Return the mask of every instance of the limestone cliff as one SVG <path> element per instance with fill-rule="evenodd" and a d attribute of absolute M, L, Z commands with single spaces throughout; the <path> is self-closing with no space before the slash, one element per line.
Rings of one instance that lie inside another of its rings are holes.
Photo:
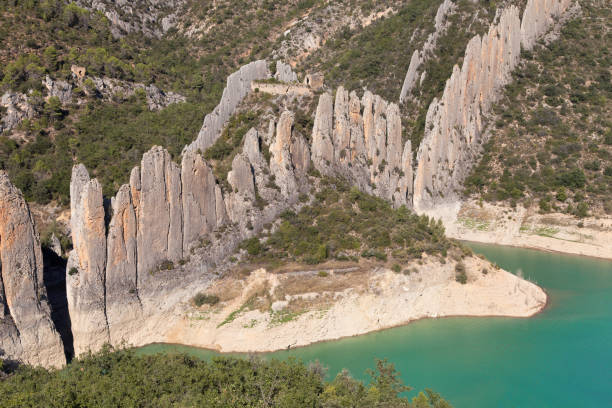
<path fill-rule="evenodd" d="M 521 24 L 521 44 L 523 48 L 528 50 L 532 49 L 538 39 L 542 37 L 552 26 L 555 19 L 559 17 L 567 10 L 571 3 L 571 0 L 528 0 L 527 4 L 523 13 Z"/>
<path fill-rule="evenodd" d="M 432 52 L 435 48 L 439 37 L 443 34 L 447 27 L 446 18 L 455 11 L 456 5 L 450 0 L 445 0 L 438 8 L 434 21 L 434 31 L 428 37 L 421 50 L 415 50 L 412 55 L 408 70 L 401 90 L 399 100 L 401 104 L 411 93 L 415 87 L 421 75 L 426 74 L 419 71 L 420 67 L 427 59 L 431 57 Z"/>
<path fill-rule="evenodd" d="M 462 67 L 455 66 L 441 97 L 433 101 L 427 112 L 424 138 L 418 150 L 415 176 L 413 205 L 417 209 L 425 209 L 455 197 L 472 166 L 476 162 L 486 137 L 483 132 L 485 127 L 485 119 L 493 102 L 498 98 L 500 89 L 511 81 L 511 72 L 519 62 L 521 47 L 528 48 L 550 28 L 551 22 L 569 7 L 570 0 L 529 0 L 521 22 L 518 8 L 512 5 L 501 12 L 497 23 L 491 25 L 487 34 L 473 37 L 466 49 Z"/>
<path fill-rule="evenodd" d="M 315 117 L 312 138 L 312 160 L 315 167 L 323 174 L 334 176 L 341 175 L 364 191 L 392 201 L 395 206 L 411 205 L 412 175 L 412 154 L 410 142 L 402 140 L 402 127 L 398 105 L 388 102 L 366 90 L 361 101 L 355 92 L 348 93 L 342 86 L 336 90 L 336 99 L 333 108 L 331 94 L 321 94 Z"/>
<path fill-rule="evenodd" d="M 197 282 L 207 282 L 215 277 L 210 272 L 217 264 L 234 251 L 240 242 L 261 230 L 265 224 L 274 221 L 283 210 L 297 201 L 299 194 L 308 191 L 306 176 L 310 163 L 310 150 L 307 141 L 301 135 L 293 133 L 293 113 L 283 112 L 277 125 L 272 123 L 275 134 L 270 151 L 270 164 L 263 156 L 260 146 L 262 141 L 254 128 L 246 134 L 242 152 L 235 156 L 228 177 L 229 191 L 222 191 L 213 174 L 212 168 L 197 152 L 187 151 L 182 157 L 181 167 L 174 163 L 165 149 L 155 146 L 144 155 L 140 166 L 131 171 L 130 184 L 123 185 L 111 202 L 110 208 L 105 209 L 99 182 L 90 179 L 83 165 L 74 166 L 71 185 L 72 205 L 71 219 L 74 248 L 70 255 L 68 270 L 68 300 L 73 331 L 75 355 L 79 355 L 90 350 L 97 350 L 106 342 L 116 345 L 126 342 L 133 344 L 155 341 L 155 329 L 145 333 L 138 328 L 175 304 L 179 292 L 197 290 Z"/>
<path fill-rule="evenodd" d="M 190 151 L 196 152 L 199 150 L 202 152 L 213 144 L 221 132 L 226 122 L 235 111 L 236 107 L 251 90 L 251 81 L 256 80 L 268 79 L 270 75 L 266 61 L 262 60 L 258 60 L 241 67 L 239 71 L 233 73 L 227 79 L 227 85 L 223 92 L 221 100 L 212 112 L 205 117 L 202 127 L 195 141 L 184 148 L 184 153 Z"/>
<path fill-rule="evenodd" d="M 21 360 L 27 364 L 58 367 L 65 363 L 64 349 L 59 335 L 50 317 L 51 313 L 43 280 L 43 261 L 39 237 L 34 225 L 32 215 L 20 191 L 10 183 L 7 174 L 0 170 L 0 258 L 1 262 L 0 285 L 0 353 L 9 358 Z"/>

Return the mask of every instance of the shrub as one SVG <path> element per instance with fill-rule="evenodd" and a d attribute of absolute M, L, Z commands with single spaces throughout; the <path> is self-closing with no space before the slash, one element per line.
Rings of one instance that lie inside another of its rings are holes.
<path fill-rule="evenodd" d="M 263 248 L 258 238 L 254 237 L 246 240 L 241 243 L 240 248 L 243 249 L 247 250 L 248 254 L 252 256 L 254 256 L 258 255 L 262 252 Z"/>
<path fill-rule="evenodd" d="M 466 284 L 467 282 L 467 277 L 465 264 L 462 262 L 458 262 L 455 266 L 455 270 L 456 274 L 455 279 L 456 277 L 456 281 L 462 284 Z"/>
<path fill-rule="evenodd" d="M 320 270 L 317 275 L 320 277 L 327 277 L 329 275 L 327 271 L 321 270 Z"/>
<path fill-rule="evenodd" d="M 391 269 L 396 273 L 400 273 L 401 271 L 401 266 L 397 263 L 393 265 Z"/>
<path fill-rule="evenodd" d="M 194 296 L 192 300 L 194 304 L 198 307 L 199 307 L 205 304 L 212 306 L 216 305 L 219 301 L 220 300 L 218 296 L 214 295 L 207 294 L 202 292 L 200 292 Z"/>
<path fill-rule="evenodd" d="M 71 276 L 73 276 L 77 274 L 78 274 L 78 269 L 75 267 L 71 267 L 69 270 L 68 274 Z"/>

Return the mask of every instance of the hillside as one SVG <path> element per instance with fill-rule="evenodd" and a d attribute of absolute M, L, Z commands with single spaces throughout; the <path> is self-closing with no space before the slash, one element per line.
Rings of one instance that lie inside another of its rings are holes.
<path fill-rule="evenodd" d="M 494 107 L 495 115 L 489 119 L 491 139 L 485 147 L 483 158 L 466 182 L 466 195 L 491 202 L 504 201 L 514 207 L 519 203 L 527 207 L 537 206 L 542 213 L 561 212 L 583 218 L 589 215 L 612 215 L 612 87 L 610 46 L 612 37 L 612 13 L 604 0 L 581 1 L 581 12 L 561 29 L 558 38 L 539 45 L 533 51 L 525 53 L 523 63 L 514 75 L 514 82 L 508 86 L 500 103 Z"/>

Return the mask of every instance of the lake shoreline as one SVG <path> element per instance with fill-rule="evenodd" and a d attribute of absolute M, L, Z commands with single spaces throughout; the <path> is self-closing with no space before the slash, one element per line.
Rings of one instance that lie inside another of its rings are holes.
<path fill-rule="evenodd" d="M 268 312 L 244 306 L 253 300 L 254 293 L 272 293 L 283 285 L 285 277 L 270 273 L 262 269 L 255 271 L 243 282 L 218 283 L 216 288 L 211 288 L 211 293 L 221 292 L 240 284 L 243 289 L 230 300 L 218 306 L 198 308 L 185 304 L 165 319 L 165 330 L 149 340 L 141 337 L 135 346 L 140 347 L 149 344 L 174 344 L 195 347 L 222 353 L 258 354 L 303 347 L 322 342 L 333 341 L 402 326 L 424 319 L 485 317 L 529 318 L 541 313 L 549 304 L 549 295 L 537 285 L 496 267 L 484 259 L 469 257 L 464 260 L 467 270 L 468 281 L 465 285 L 455 281 L 455 263 L 442 264 L 436 259 L 425 259 L 418 272 L 405 275 L 382 268 L 364 272 L 359 286 L 349 286 L 336 292 L 306 293 L 289 295 L 286 299 L 318 299 L 302 310 L 291 311 L 291 301 L 276 301 Z M 328 278 L 313 277 L 313 280 L 327 280 L 333 278 L 333 271 Z M 127 338 L 125 344 L 135 344 Z"/>
<path fill-rule="evenodd" d="M 602 242 L 612 242 L 612 217 L 578 219 L 568 214 L 558 213 L 540 214 L 536 209 L 519 206 L 515 208 L 473 200 L 457 201 L 439 205 L 432 209 L 419 212 L 443 221 L 448 237 L 464 241 L 528 249 L 608 260 L 612 260 L 612 245 L 601 245 Z"/>

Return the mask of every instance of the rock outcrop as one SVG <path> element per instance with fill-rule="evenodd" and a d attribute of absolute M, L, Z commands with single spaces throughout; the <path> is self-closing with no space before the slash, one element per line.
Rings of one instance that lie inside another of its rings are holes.
<path fill-rule="evenodd" d="M 66 363 L 63 344 L 51 318 L 51 313 L 43 278 L 43 261 L 39 237 L 34 225 L 32 216 L 21 192 L 11 184 L 6 173 L 0 170 L 0 258 L 1 262 L 0 281 L 0 348 L 5 357 L 17 359 L 32 365 L 50 367 L 58 367 Z"/>
<path fill-rule="evenodd" d="M 393 206 L 411 205 L 412 195 L 412 154 L 410 142 L 402 140 L 402 125 L 398 106 L 366 91 L 361 101 L 355 92 L 348 93 L 342 86 L 336 90 L 336 99 L 333 107 L 331 95 L 327 93 L 321 95 L 315 117 L 312 138 L 312 160 L 314 165 L 322 174 L 342 176 L 362 190 L 393 202 Z"/>
<path fill-rule="evenodd" d="M 560 17 L 568 8 L 572 2 L 571 0 L 528 0 L 524 11 L 521 23 L 521 44 L 524 49 L 528 50 L 532 49 L 538 39 L 542 37 L 553 25 L 555 19 Z"/>
<path fill-rule="evenodd" d="M 297 82 L 298 80 L 297 75 L 292 69 L 291 65 L 284 63 L 280 60 L 276 62 L 276 72 L 274 78 L 282 82 Z"/>
<path fill-rule="evenodd" d="M 456 195 L 461 184 L 471 168 L 471 163 L 475 163 L 480 152 L 485 115 L 499 94 L 499 90 L 511 80 L 511 72 L 518 63 L 520 55 L 520 27 L 519 12 L 516 7 L 512 6 L 503 11 L 498 23 L 491 26 L 488 32 L 482 38 L 477 35 L 468 43 L 462 67 L 455 66 L 440 99 L 434 99 L 428 110 L 425 127 L 425 134 L 417 155 L 417 165 L 414 183 L 414 208 L 423 208 Z"/>
<path fill-rule="evenodd" d="M 58 98 L 62 104 L 67 104 L 71 103 L 72 99 L 72 85 L 65 81 L 57 80 L 53 80 L 48 74 L 42 82 L 46 88 L 49 96 Z"/>
<path fill-rule="evenodd" d="M 71 194 L 71 226 L 73 247 L 68 260 L 66 282 L 68 304 L 74 341 L 74 349 L 77 354 L 99 348 L 110 340 L 109 336 L 106 312 L 106 292 L 105 288 L 106 276 L 106 240 L 105 213 L 101 184 L 95 179 L 90 179 L 87 171 L 83 165 L 78 165 L 73 168 L 70 190 Z"/>
<path fill-rule="evenodd" d="M 551 26 L 552 21 L 569 7 L 570 0 L 530 0 L 527 4 L 521 23 L 517 6 L 510 6 L 502 11 L 496 24 L 491 25 L 487 34 L 473 37 L 466 49 L 462 67 L 455 66 L 440 99 L 434 99 L 427 112 L 424 138 L 418 150 L 414 186 L 413 206 L 417 209 L 424 209 L 455 198 L 470 170 L 477 161 L 486 138 L 484 131 L 486 115 L 499 96 L 501 88 L 511 81 L 511 72 L 519 62 L 521 47 L 529 49 Z"/>
<path fill-rule="evenodd" d="M 431 57 L 436 45 L 438 39 L 445 31 L 448 25 L 446 21 L 448 16 L 455 11 L 456 5 L 450 0 L 444 0 L 438 9 L 434 21 L 434 31 L 428 37 L 421 50 L 415 50 L 412 55 L 408 70 L 400 93 L 399 100 L 401 104 L 411 93 L 424 73 L 421 73 L 419 70 L 422 64 Z"/>
<path fill-rule="evenodd" d="M 166 92 L 157 88 L 154 84 L 148 85 L 140 83 L 133 83 L 128 81 L 124 81 L 107 77 L 90 77 L 94 85 L 94 90 L 88 90 L 85 85 L 86 92 L 92 92 L 108 100 L 115 98 L 127 98 L 134 95 L 137 91 L 144 92 L 148 109 L 154 111 L 160 110 L 172 104 L 185 102 L 186 98 L 179 94 L 172 92 Z M 84 81 L 77 82 L 82 86 Z"/>
<path fill-rule="evenodd" d="M 148 37 L 154 37 L 159 38 L 171 28 L 175 26 L 177 21 L 177 17 L 182 11 L 185 0 L 140 0 L 136 2 L 130 2 L 126 0 L 109 1 L 107 0 L 78 0 L 77 4 L 92 11 L 97 11 L 105 15 L 109 21 L 111 26 L 111 32 L 115 38 L 119 38 L 127 34 L 134 33 L 141 33 Z"/>
<path fill-rule="evenodd" d="M 126 342 L 133 344 L 155 341 L 154 333 L 142 334 L 137 328 L 149 319 L 157 319 L 160 313 L 176 304 L 175 300 L 159 301 L 165 292 L 172 300 L 178 291 L 190 291 L 185 283 L 211 280 L 214 276 L 208 272 L 237 248 L 240 242 L 261 230 L 265 224 L 274 221 L 282 211 L 297 201 L 299 194 L 308 191 L 306 174 L 310 166 L 310 149 L 304 137 L 292 131 L 293 113 L 286 112 L 281 115 L 278 126 L 272 123 L 276 135 L 270 148 L 270 164 L 261 153 L 262 141 L 254 128 L 246 134 L 242 152 L 235 156 L 227 180 L 230 188 L 224 192 L 215 178 L 211 167 L 199 153 L 188 151 L 183 155 L 180 167 L 174 163 L 166 150 L 156 145 L 144 155 L 140 166 L 131 171 L 130 184 L 122 185 L 106 213 L 99 183 L 91 179 L 82 165 L 74 166 L 71 183 L 72 231 L 74 246 L 69 259 L 67 284 L 69 308 L 74 338 L 74 351 L 77 356 L 90 350 L 97 350 L 106 342 L 116 345 Z M 105 217 L 109 222 L 106 228 Z"/>
<path fill-rule="evenodd" d="M 26 95 L 22 93 L 17 93 L 5 92 L 0 99 L 0 105 L 3 109 L 0 112 L 1 115 L 0 120 L 0 133 L 14 128 L 24 119 L 33 117 L 36 113 L 34 107 L 30 104 Z"/>
<path fill-rule="evenodd" d="M 267 64 L 266 60 L 258 60 L 241 67 L 239 71 L 233 73 L 227 79 L 227 85 L 223 92 L 222 97 L 220 102 L 210 114 L 206 115 L 203 125 L 195 141 L 189 145 L 185 147 L 183 153 L 190 151 L 195 152 L 199 150 L 203 152 L 215 142 L 229 118 L 235 111 L 238 105 L 242 100 L 251 90 L 251 82 L 255 80 L 262 80 L 270 77 L 270 73 Z"/>

